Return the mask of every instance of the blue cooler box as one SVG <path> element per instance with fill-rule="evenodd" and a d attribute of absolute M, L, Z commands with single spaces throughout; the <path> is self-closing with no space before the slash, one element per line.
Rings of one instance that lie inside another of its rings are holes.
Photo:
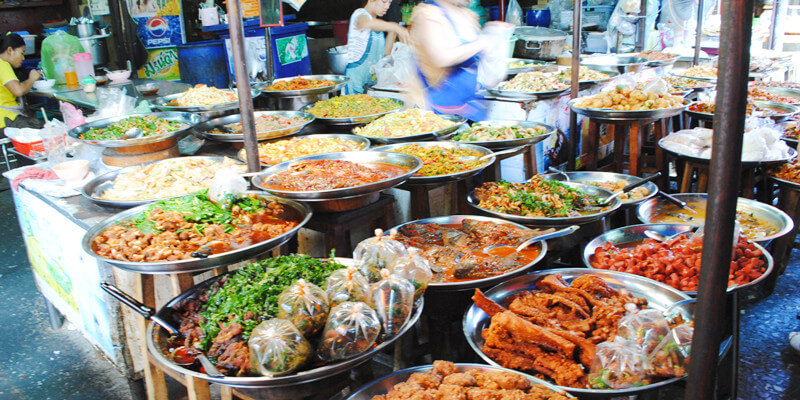
<path fill-rule="evenodd" d="M 308 27 L 307 23 L 297 23 L 285 26 L 270 28 L 272 37 L 272 52 L 275 77 L 279 78 L 311 74 L 311 66 L 306 33 Z M 249 28 L 245 25 L 245 42 L 246 52 L 250 57 L 257 58 L 257 62 L 261 63 L 266 67 L 266 46 L 264 28 Z M 224 43 L 228 61 L 228 69 L 233 81 L 235 81 L 230 36 L 225 34 L 220 36 Z"/>

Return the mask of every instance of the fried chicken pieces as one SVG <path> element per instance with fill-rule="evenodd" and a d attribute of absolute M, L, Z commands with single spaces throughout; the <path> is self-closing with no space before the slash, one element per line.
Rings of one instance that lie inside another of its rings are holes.
<path fill-rule="evenodd" d="M 575 278 L 569 286 L 560 275 L 555 274 L 541 278 L 535 285 L 537 290 L 519 293 L 509 298 L 508 309 L 488 298 L 477 288 L 473 299 L 474 303 L 491 317 L 491 324 L 481 333 L 484 340 L 483 352 L 504 367 L 532 373 L 540 377 L 553 379 L 558 385 L 572 387 L 586 387 L 586 374 L 594 357 L 596 344 L 612 339 L 616 334 L 617 323 L 625 314 L 625 304 L 630 303 L 642 308 L 646 305 L 646 300 L 635 297 L 626 292 L 615 290 L 599 277 L 586 275 Z"/>
<path fill-rule="evenodd" d="M 467 369 L 463 372 L 454 363 L 443 361 L 435 361 L 431 370 L 427 372 L 412 374 L 407 381 L 395 385 L 391 391 L 385 395 L 374 396 L 371 400 L 526 400 L 568 400 L 567 396 L 562 393 L 555 392 L 544 386 L 531 384 L 528 379 L 519 374 L 497 370 L 489 371 L 474 369 Z"/>

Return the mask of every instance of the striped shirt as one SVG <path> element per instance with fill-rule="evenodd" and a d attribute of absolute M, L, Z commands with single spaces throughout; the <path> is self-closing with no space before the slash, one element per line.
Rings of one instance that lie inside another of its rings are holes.
<path fill-rule="evenodd" d="M 347 56 L 346 59 L 348 63 L 355 62 L 361 58 L 365 52 L 370 38 L 371 31 L 369 28 L 361 29 L 357 29 L 357 22 L 362 15 L 366 15 L 371 21 L 372 17 L 364 8 L 359 8 L 353 12 L 350 19 L 348 31 Z"/>

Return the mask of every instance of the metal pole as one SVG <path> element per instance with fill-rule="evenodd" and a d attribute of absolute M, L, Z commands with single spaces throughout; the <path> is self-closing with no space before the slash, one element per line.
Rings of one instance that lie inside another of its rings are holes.
<path fill-rule="evenodd" d="M 641 0 L 639 20 L 637 25 L 638 29 L 637 34 L 636 51 L 643 51 L 645 47 L 646 30 L 647 28 L 646 24 L 647 8 L 647 0 Z"/>
<path fill-rule="evenodd" d="M 574 0 L 573 23 L 573 37 L 572 48 L 571 71 L 571 88 L 570 95 L 571 99 L 575 99 L 578 95 L 579 89 L 579 74 L 581 46 L 582 18 L 582 0 Z M 582 135 L 578 131 L 577 114 L 570 110 L 570 121 L 567 152 L 568 152 L 568 163 L 565 170 L 574 171 L 576 167 L 576 154 L 577 144 Z M 594 149 L 589 149 L 589 151 L 594 151 Z"/>
<path fill-rule="evenodd" d="M 783 47 L 783 36 L 785 32 L 785 28 L 784 23 L 785 17 L 788 13 L 788 2 L 785 0 L 774 0 L 769 40 L 769 49 L 782 51 Z"/>
<path fill-rule="evenodd" d="M 701 48 L 702 26 L 703 20 L 705 16 L 703 12 L 704 6 L 704 0 L 698 0 L 697 20 L 696 27 L 695 47 L 694 50 L 693 65 L 698 65 L 699 61 L 700 54 Z"/>
<path fill-rule="evenodd" d="M 710 184 L 702 259 L 694 318 L 695 326 L 687 387 L 685 394 L 686 399 L 714 399 L 715 379 L 718 367 L 717 360 L 724 315 L 725 299 L 732 254 L 732 241 L 740 179 L 742 140 L 745 125 L 746 103 L 748 83 L 753 4 L 753 0 L 723 0 L 718 89 L 716 100 L 713 141 L 709 180 Z"/>
<path fill-rule="evenodd" d="M 266 65 L 267 69 L 266 78 L 270 86 L 275 78 L 274 66 L 273 49 L 272 43 L 271 28 L 265 28 L 266 52 Z"/>
<path fill-rule="evenodd" d="M 249 172 L 255 172 L 260 171 L 260 165 L 257 148 L 258 144 L 255 130 L 254 109 L 249 83 L 250 81 L 246 64 L 244 37 L 240 0 L 228 0 L 227 6 L 229 23 L 229 29 L 234 65 L 234 71 L 237 87 L 245 147 Z"/>
<path fill-rule="evenodd" d="M 504 0 L 499 0 L 499 4 L 498 6 L 499 10 L 498 19 L 500 21 L 505 21 L 506 13 L 506 1 Z"/>

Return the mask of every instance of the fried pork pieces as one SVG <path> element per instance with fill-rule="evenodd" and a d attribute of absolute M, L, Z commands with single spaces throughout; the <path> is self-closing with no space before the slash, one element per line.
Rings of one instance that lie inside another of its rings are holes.
<path fill-rule="evenodd" d="M 536 282 L 536 291 L 522 292 L 510 298 L 507 309 L 487 298 L 477 288 L 473 299 L 476 305 L 492 317 L 490 326 L 481 333 L 485 341 L 483 352 L 504 367 L 528 372 L 543 378 L 549 378 L 559 385 L 571 387 L 586 387 L 586 374 L 594 357 L 596 344 L 613 339 L 618 321 L 625 315 L 625 304 L 631 303 L 641 308 L 646 305 L 646 300 L 612 289 L 600 278 L 588 275 L 577 277 L 570 286 L 558 275 L 549 275 Z"/>
<path fill-rule="evenodd" d="M 476 369 L 466 369 L 462 373 L 454 363 L 443 361 L 435 361 L 431 370 L 424 373 L 413 373 L 407 381 L 395 385 L 388 394 L 373 397 L 372 400 L 435 400 L 441 399 L 454 400 L 568 400 L 567 396 L 540 385 L 533 385 L 522 375 L 505 371 L 484 371 Z"/>

